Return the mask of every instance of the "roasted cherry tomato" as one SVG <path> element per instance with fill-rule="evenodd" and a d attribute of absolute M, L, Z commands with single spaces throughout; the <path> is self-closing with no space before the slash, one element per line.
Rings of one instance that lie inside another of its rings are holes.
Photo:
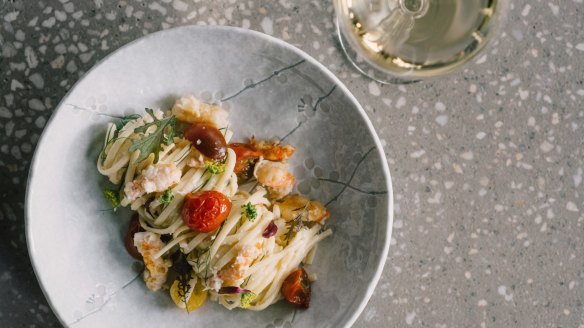
<path fill-rule="evenodd" d="M 227 144 L 223 134 L 216 128 L 210 125 L 199 123 L 195 123 L 186 128 L 184 132 L 184 137 L 191 142 L 196 149 L 205 156 L 215 160 L 221 160 L 226 156 L 227 150 Z"/>
<path fill-rule="evenodd" d="M 292 304 L 299 307 L 307 309 L 309 307 L 311 292 L 311 288 L 307 273 L 303 268 L 298 268 L 288 275 L 288 276 L 284 281 L 281 288 L 281 292 L 286 300 Z"/>
<path fill-rule="evenodd" d="M 142 260 L 142 256 L 134 244 L 134 234 L 143 230 L 141 227 L 138 217 L 138 214 L 134 214 L 130 220 L 129 223 L 124 242 L 127 252 L 133 257 L 139 260 Z"/>
<path fill-rule="evenodd" d="M 248 179 L 253 175 L 253 167 L 255 163 L 259 158 L 263 154 L 248 144 L 240 143 L 233 143 L 228 146 L 236 153 L 236 163 L 234 169 L 234 171 L 238 177 L 242 178 L 243 180 Z"/>
<path fill-rule="evenodd" d="M 201 191 L 194 193 L 190 193 L 186 195 L 182 210 L 182 214 L 183 220 L 192 230 L 205 233 L 210 232 L 219 227 L 224 220 L 225 220 L 231 209 L 231 201 L 221 192 L 209 190 L 211 191 Z"/>

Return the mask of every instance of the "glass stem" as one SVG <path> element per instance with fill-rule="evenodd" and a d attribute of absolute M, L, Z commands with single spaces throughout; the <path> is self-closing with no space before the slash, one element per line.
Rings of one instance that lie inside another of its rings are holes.
<path fill-rule="evenodd" d="M 430 0 L 398 0 L 400 8 L 403 14 L 411 16 L 416 19 L 423 17 L 428 11 L 429 5 Z"/>

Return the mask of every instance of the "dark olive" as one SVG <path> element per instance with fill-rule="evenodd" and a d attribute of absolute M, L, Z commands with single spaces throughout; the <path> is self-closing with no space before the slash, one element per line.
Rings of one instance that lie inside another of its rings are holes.
<path fill-rule="evenodd" d="M 197 150 L 205 156 L 214 160 L 221 160 L 226 157 L 227 148 L 227 144 L 223 135 L 218 129 L 210 125 L 199 123 L 195 123 L 186 128 L 184 135 L 186 139 L 190 141 Z"/>

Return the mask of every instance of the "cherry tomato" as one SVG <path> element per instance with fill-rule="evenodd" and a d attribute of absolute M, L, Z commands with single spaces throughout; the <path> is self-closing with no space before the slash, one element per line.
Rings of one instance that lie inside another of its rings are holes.
<path fill-rule="evenodd" d="M 227 150 L 227 144 L 223 135 L 218 129 L 210 125 L 199 123 L 195 123 L 186 128 L 184 132 L 184 137 L 192 143 L 195 148 L 205 156 L 215 160 L 221 160 L 226 156 Z"/>
<path fill-rule="evenodd" d="M 124 242 L 127 252 L 133 257 L 139 260 L 142 260 L 142 256 L 134 244 L 134 234 L 143 230 L 141 227 L 138 217 L 138 214 L 134 214 L 130 220 L 129 223 Z"/>
<path fill-rule="evenodd" d="M 288 275 L 288 276 L 284 281 L 281 288 L 281 292 L 287 301 L 296 306 L 306 309 L 309 307 L 310 300 L 311 294 L 311 288 L 307 273 L 303 268 L 298 268 Z"/>
<path fill-rule="evenodd" d="M 226 218 L 230 211 L 232 206 L 230 200 L 221 192 L 209 190 L 211 191 L 201 191 L 194 193 L 190 193 L 186 195 L 182 210 L 182 217 L 185 224 L 195 231 L 206 233 L 217 229 Z"/>
<path fill-rule="evenodd" d="M 253 173 L 253 168 L 255 161 L 263 154 L 248 144 L 240 143 L 233 143 L 228 146 L 236 153 L 236 163 L 234 168 L 234 172 L 238 175 L 238 177 L 246 179 L 250 178 Z"/>

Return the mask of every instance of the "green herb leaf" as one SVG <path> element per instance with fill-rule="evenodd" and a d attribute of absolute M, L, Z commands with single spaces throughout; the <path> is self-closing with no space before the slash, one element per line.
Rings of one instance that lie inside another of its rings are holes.
<path fill-rule="evenodd" d="M 245 292 L 241 294 L 241 299 L 240 303 L 242 308 L 248 308 L 251 304 L 256 298 L 257 296 L 255 293 L 251 292 Z"/>
<path fill-rule="evenodd" d="M 161 120 L 155 117 L 153 110 L 147 108 L 146 112 L 153 118 L 153 122 L 144 125 L 135 129 L 134 133 L 144 133 L 152 126 L 156 126 L 156 130 L 147 136 L 143 136 L 140 140 L 134 140 L 129 149 L 130 153 L 136 150 L 140 150 L 140 155 L 137 160 L 137 162 L 141 162 L 148 157 L 151 152 L 155 155 L 154 162 L 158 162 L 158 154 L 162 149 L 161 144 L 166 143 L 167 145 L 171 144 L 176 132 L 176 118 L 173 116 L 166 117 Z"/>
<path fill-rule="evenodd" d="M 217 174 L 223 173 L 225 170 L 226 164 L 218 162 L 210 161 L 205 161 L 205 166 L 208 171 L 212 174 L 216 175 Z"/>
<path fill-rule="evenodd" d="M 108 126 L 102 149 L 100 153 L 100 157 L 99 158 L 101 163 L 103 164 L 107 156 L 106 149 L 109 144 L 116 140 L 117 130 L 114 129 L 115 125 L 111 126 L 113 125 L 108 124 Z"/>
<path fill-rule="evenodd" d="M 174 198 L 174 196 L 171 189 L 169 188 L 160 196 L 159 201 L 164 204 L 167 204 L 171 202 Z"/>
<path fill-rule="evenodd" d="M 252 222 L 256 219 L 257 215 L 257 211 L 256 207 L 249 202 L 246 204 L 241 206 L 242 210 L 242 216 Z"/>
<path fill-rule="evenodd" d="M 110 204 L 111 205 L 113 210 L 115 211 L 120 205 L 120 195 L 119 191 L 112 189 L 106 188 L 103 190 L 103 194 L 106 199 Z"/>
<path fill-rule="evenodd" d="M 133 114 L 122 117 L 119 121 L 118 120 L 115 124 L 116 128 L 116 133 L 114 136 L 114 138 L 116 138 L 123 127 L 131 121 L 132 121 L 142 117 L 141 116 L 137 114 Z"/>

